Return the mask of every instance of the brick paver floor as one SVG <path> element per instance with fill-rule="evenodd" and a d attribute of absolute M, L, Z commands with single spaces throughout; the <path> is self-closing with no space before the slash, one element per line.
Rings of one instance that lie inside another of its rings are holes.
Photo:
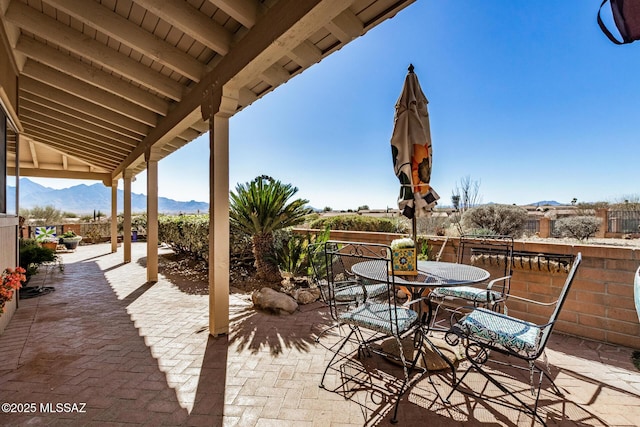
<path fill-rule="evenodd" d="M 325 348 L 337 339 L 335 332 L 324 335 L 319 346 L 315 341 L 318 332 L 331 323 L 323 304 L 313 302 L 291 316 L 276 316 L 253 311 L 249 296 L 238 293 L 230 294 L 231 329 L 228 336 L 213 337 L 208 334 L 208 296 L 182 289 L 163 277 L 155 284 L 146 283 L 144 267 L 145 243 L 133 244 L 133 263 L 122 263 L 122 249 L 112 255 L 109 244 L 82 246 L 74 253 L 61 254 L 66 269 L 42 268 L 29 285 L 55 286 L 55 291 L 36 298 L 20 300 L 19 309 L 0 339 L 0 402 L 5 403 L 0 414 L 0 425 L 101 425 L 290 426 L 354 426 L 390 424 L 392 404 L 388 391 L 397 383 L 397 368 L 377 357 L 344 361 L 341 371 L 360 371 L 369 385 L 356 386 L 333 370 L 328 373 L 325 390 L 318 387 L 323 371 L 332 353 Z M 552 372 L 565 397 L 558 397 L 545 387 L 539 411 L 549 425 L 640 426 L 640 374 L 630 362 L 632 350 L 555 334 L 547 350 Z M 438 398 L 450 390 L 446 371 L 423 378 L 400 402 L 399 425 L 538 425 L 526 414 L 456 392 L 447 406 Z M 519 396 L 528 397 L 527 378 L 510 380 L 520 387 Z M 475 389 L 486 388 L 486 382 L 472 375 L 467 382 Z"/>

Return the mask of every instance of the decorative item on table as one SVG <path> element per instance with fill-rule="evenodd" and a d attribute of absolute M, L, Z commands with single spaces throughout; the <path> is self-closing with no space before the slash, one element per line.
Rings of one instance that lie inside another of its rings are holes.
<path fill-rule="evenodd" d="M 418 275 L 417 266 L 417 251 L 413 239 L 409 238 L 402 238 L 400 239 L 396 239 L 391 242 L 392 262 L 392 268 L 395 275 Z"/>

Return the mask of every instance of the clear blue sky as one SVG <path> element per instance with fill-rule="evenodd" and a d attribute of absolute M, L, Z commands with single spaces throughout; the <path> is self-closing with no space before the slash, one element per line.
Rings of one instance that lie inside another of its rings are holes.
<path fill-rule="evenodd" d="M 638 174 L 640 155 L 640 42 L 616 47 L 600 32 L 595 17 L 601 0 L 525 1 L 483 0 L 419 1 L 232 117 L 230 124 L 230 186 L 265 173 L 299 188 L 298 197 L 307 198 L 315 208 L 353 209 L 365 204 L 373 208 L 395 207 L 399 188 L 392 166 L 390 147 L 395 102 L 399 96 L 409 63 L 413 63 L 429 105 L 433 147 L 433 170 L 431 182 L 441 197 L 439 205 L 449 205 L 453 189 L 463 176 L 479 182 L 483 202 L 524 204 L 541 200 L 616 201 L 640 194 Z M 159 195 L 179 200 L 208 201 L 208 134 L 160 162 Z M 70 187 L 79 181 L 33 179 L 54 188 Z M 135 193 L 146 193 L 146 173 L 141 173 L 132 188 Z"/>

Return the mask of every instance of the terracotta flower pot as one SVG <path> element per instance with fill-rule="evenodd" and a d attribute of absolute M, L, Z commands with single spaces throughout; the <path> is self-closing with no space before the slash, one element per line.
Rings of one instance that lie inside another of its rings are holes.
<path fill-rule="evenodd" d="M 56 251 L 57 247 L 57 243 L 55 242 L 41 242 L 40 245 L 44 248 L 46 248 Z"/>

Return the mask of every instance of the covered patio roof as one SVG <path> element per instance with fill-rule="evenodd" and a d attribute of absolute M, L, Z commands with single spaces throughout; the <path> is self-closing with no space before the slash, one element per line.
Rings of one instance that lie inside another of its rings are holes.
<path fill-rule="evenodd" d="M 31 176 L 101 180 L 109 185 L 128 169 L 134 176 L 146 169 L 145 154 L 153 147 L 160 159 L 165 157 L 209 130 L 208 113 L 200 111 L 204 96 L 212 91 L 230 90 L 237 94 L 239 111 L 412 3 L 414 0 L 172 0 L 0 0 L 0 37 L 12 54 L 12 66 L 18 76 L 18 112 L 12 119 L 18 131 L 8 136 L 8 165 L 14 164 L 18 144 L 20 176 Z M 7 174 L 16 174 L 15 168 L 10 167 Z"/>

